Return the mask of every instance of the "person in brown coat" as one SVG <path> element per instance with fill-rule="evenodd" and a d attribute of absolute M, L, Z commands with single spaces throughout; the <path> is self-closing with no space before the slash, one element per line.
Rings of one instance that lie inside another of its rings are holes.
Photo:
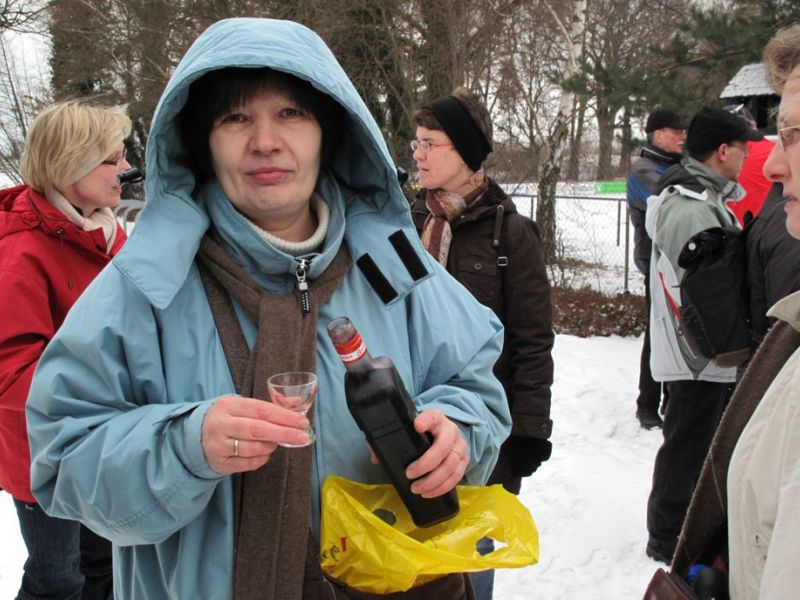
<path fill-rule="evenodd" d="M 486 176 L 482 166 L 491 151 L 492 126 L 488 110 L 472 93 L 459 87 L 450 95 L 435 100 L 415 112 L 416 138 L 411 143 L 421 189 L 412 207 L 412 216 L 425 248 L 483 304 L 493 310 L 505 326 L 504 349 L 494 368 L 494 373 L 505 388 L 512 416 L 512 433 L 501 448 L 500 456 L 488 484 L 502 483 L 512 493 L 519 493 L 522 478 L 531 475 L 551 454 L 550 388 L 553 380 L 553 340 L 550 289 L 536 223 L 517 212 L 513 202 L 492 179 Z M 489 600 L 492 595 L 493 576 L 491 570 L 473 577 L 477 600 Z M 491 551 L 489 539 L 479 551 Z"/>

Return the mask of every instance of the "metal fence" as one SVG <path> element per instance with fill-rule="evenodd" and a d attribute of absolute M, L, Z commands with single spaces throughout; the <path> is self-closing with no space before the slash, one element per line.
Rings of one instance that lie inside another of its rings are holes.
<path fill-rule="evenodd" d="M 620 195 L 600 195 L 582 194 L 563 189 L 556 197 L 556 251 L 557 257 L 556 264 L 550 266 L 551 281 L 556 285 L 572 287 L 589 287 L 608 293 L 629 293 L 644 294 L 643 279 L 632 265 L 632 234 L 625 197 Z M 145 203 L 141 200 L 128 199 L 122 201 L 114 211 L 127 233 L 131 232 L 137 216 Z M 526 190 L 520 191 L 518 187 L 508 190 L 519 212 L 535 220 L 537 195 Z"/>
<path fill-rule="evenodd" d="M 555 284 L 571 287 L 589 287 L 608 293 L 630 293 L 644 294 L 643 279 L 632 263 L 633 234 L 629 219 L 625 195 L 595 195 L 562 192 L 556 195 L 556 265 L 550 265 L 551 280 Z M 533 193 L 521 193 L 509 190 L 519 212 L 535 220 L 537 195 Z"/>

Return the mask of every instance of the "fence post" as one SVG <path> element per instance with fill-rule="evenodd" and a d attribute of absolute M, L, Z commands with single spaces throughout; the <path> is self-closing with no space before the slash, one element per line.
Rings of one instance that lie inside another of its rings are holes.
<path fill-rule="evenodd" d="M 626 201 L 625 234 L 625 247 L 624 270 L 624 293 L 629 293 L 629 274 L 630 250 L 629 246 L 630 244 L 629 237 L 630 239 L 630 228 L 629 207 Z"/>

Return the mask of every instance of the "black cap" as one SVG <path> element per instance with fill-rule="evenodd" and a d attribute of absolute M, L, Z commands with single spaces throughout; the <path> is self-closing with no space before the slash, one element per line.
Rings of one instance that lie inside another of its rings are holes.
<path fill-rule="evenodd" d="M 645 132 L 648 133 L 664 128 L 669 128 L 677 130 L 683 130 L 687 129 L 687 124 L 678 114 L 667 108 L 660 107 L 653 110 L 649 115 L 646 122 Z"/>
<path fill-rule="evenodd" d="M 439 98 L 422 107 L 433 114 L 465 163 L 473 171 L 478 171 L 489 154 L 493 149 L 491 143 L 485 136 L 463 102 L 457 97 L 451 95 Z"/>
<path fill-rule="evenodd" d="M 716 108 L 703 107 L 691 120 L 685 145 L 689 153 L 700 154 L 716 149 L 723 144 L 728 144 L 734 141 L 756 141 L 764 138 L 764 134 L 755 129 L 750 128 L 748 124 L 741 118 L 722 109 Z"/>

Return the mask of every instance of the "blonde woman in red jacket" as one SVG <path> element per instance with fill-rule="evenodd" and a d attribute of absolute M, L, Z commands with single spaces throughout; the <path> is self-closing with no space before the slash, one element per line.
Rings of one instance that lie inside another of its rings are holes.
<path fill-rule="evenodd" d="M 25 184 L 0 191 L 0 390 L 0 487 L 13 496 L 19 519 L 21 532 L 29 553 L 17 599 L 59 598 L 64 599 L 104 599 L 112 597 L 110 544 L 77 523 L 47 516 L 36 503 L 30 488 L 30 454 L 26 431 L 25 406 L 33 372 L 46 345 L 60 326 L 74 302 L 122 246 L 127 236 L 114 217 L 112 210 L 120 201 L 121 188 L 118 174 L 131 167 L 126 160 L 123 141 L 130 133 L 131 123 L 122 107 L 97 107 L 81 101 L 67 101 L 49 106 L 34 120 L 28 131 L 20 172 Z"/>

